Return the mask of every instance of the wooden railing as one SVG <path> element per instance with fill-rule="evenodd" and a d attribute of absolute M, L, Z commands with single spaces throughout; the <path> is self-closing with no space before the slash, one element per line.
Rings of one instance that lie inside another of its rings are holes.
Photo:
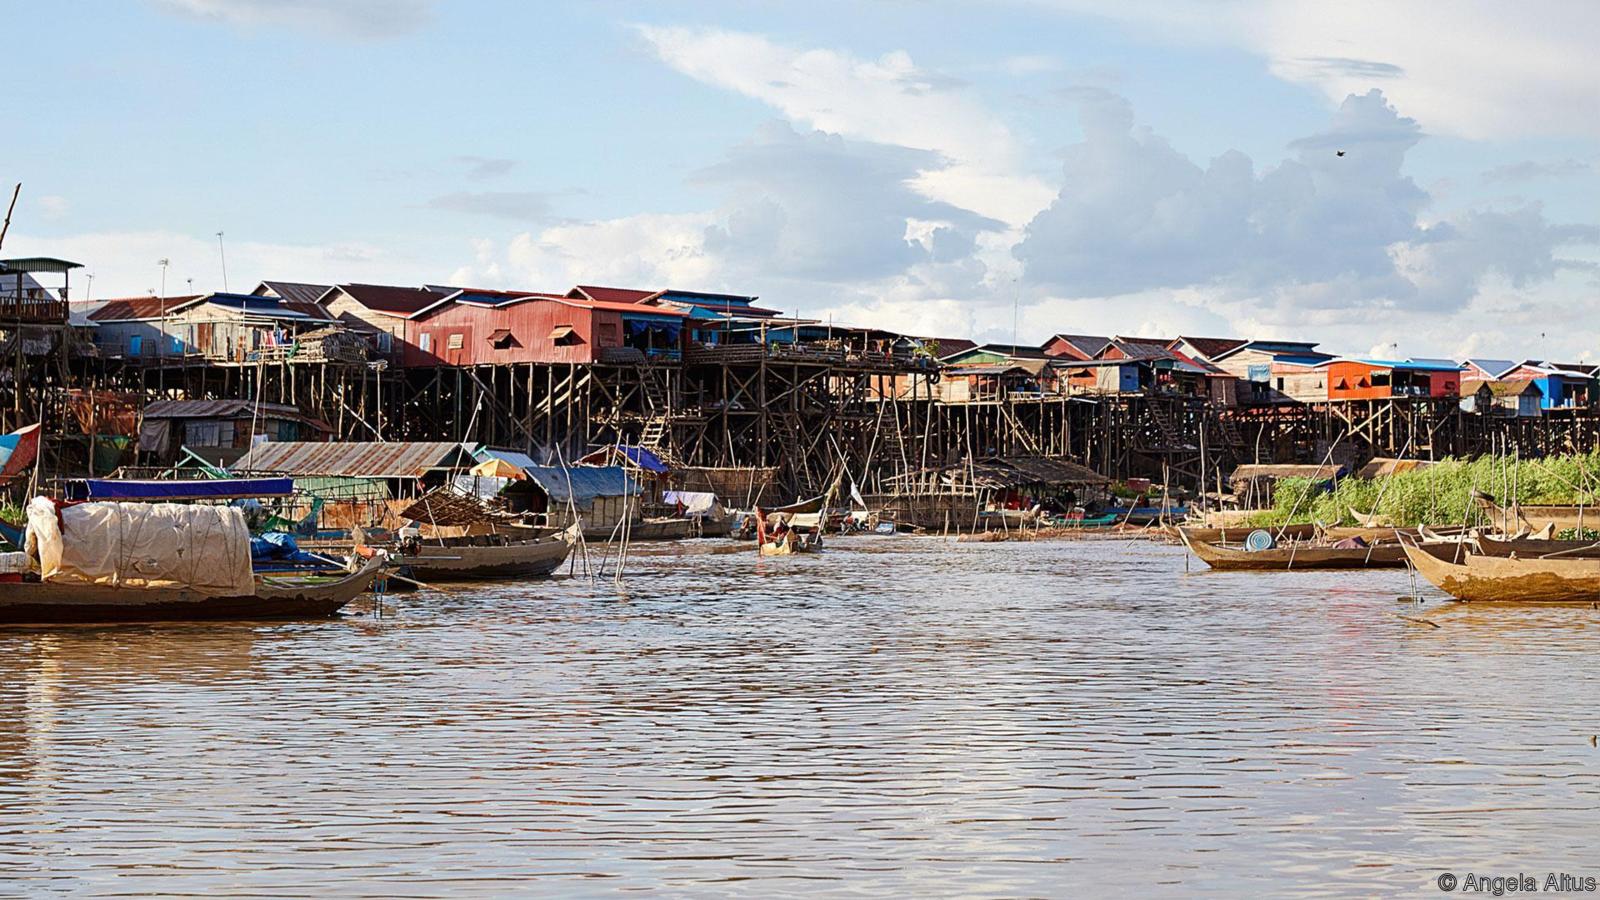
<path fill-rule="evenodd" d="M 0 296 L 0 322 L 63 323 L 68 319 L 68 304 L 51 296 L 33 296 L 25 295 L 20 298 L 16 296 Z"/>

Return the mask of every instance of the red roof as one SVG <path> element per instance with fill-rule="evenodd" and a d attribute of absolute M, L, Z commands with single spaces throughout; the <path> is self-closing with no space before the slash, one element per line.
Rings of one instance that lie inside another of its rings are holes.
<path fill-rule="evenodd" d="M 1181 342 L 1187 342 L 1196 352 L 1209 359 L 1232 350 L 1246 343 L 1243 339 L 1195 337 L 1181 336 L 1170 342 L 1169 349 L 1173 348 Z"/>
<path fill-rule="evenodd" d="M 114 299 L 106 302 L 103 306 L 88 315 L 92 321 L 115 321 L 159 318 L 166 314 L 170 314 L 180 307 L 199 299 L 201 295 L 182 296 L 162 298 L 154 296 Z"/>
<path fill-rule="evenodd" d="M 623 313 L 660 315 L 687 318 L 688 313 L 671 307 L 622 302 L 608 302 L 569 297 L 551 298 L 566 304 L 579 307 L 622 312 Z"/>
<path fill-rule="evenodd" d="M 363 306 L 374 311 L 400 316 L 408 316 L 436 302 L 446 295 L 426 288 L 419 288 L 351 283 L 336 286 Z"/>
<path fill-rule="evenodd" d="M 658 290 L 652 291 L 595 286 L 579 285 L 569 291 L 567 297 L 575 299 L 587 299 L 610 303 L 637 304 L 655 297 L 662 292 Z M 572 297 L 575 293 L 580 297 Z"/>

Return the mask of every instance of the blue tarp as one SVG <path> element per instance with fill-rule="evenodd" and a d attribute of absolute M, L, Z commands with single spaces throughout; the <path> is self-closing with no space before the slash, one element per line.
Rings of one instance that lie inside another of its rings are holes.
<path fill-rule="evenodd" d="M 289 496 L 293 494 L 293 480 L 289 478 L 262 478 L 256 479 L 182 480 L 128 480 L 88 479 L 69 481 L 66 485 L 67 498 L 73 500 L 95 500 L 164 501 Z"/>
<path fill-rule="evenodd" d="M 639 487 L 620 466 L 580 466 L 567 468 L 534 466 L 525 468 L 528 477 L 547 493 L 552 502 L 565 503 L 571 500 L 579 504 L 585 504 L 598 497 L 618 497 L 641 492 Z"/>
<path fill-rule="evenodd" d="M 641 469 L 656 474 L 666 474 L 670 469 L 654 452 L 641 447 L 620 445 L 616 447 L 624 456 Z"/>

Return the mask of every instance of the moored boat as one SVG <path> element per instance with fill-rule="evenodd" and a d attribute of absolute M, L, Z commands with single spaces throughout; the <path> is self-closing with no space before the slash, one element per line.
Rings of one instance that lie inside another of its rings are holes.
<path fill-rule="evenodd" d="M 1600 558 L 1582 555 L 1531 557 L 1489 555 L 1478 551 L 1468 541 L 1456 546 L 1445 544 L 1424 545 L 1405 537 L 1401 544 L 1411 565 L 1427 580 L 1456 599 L 1467 602 L 1502 603 L 1556 603 L 1600 601 Z"/>
<path fill-rule="evenodd" d="M 1320 569 L 1396 568 L 1405 566 L 1405 553 L 1398 543 L 1377 544 L 1343 547 L 1296 542 L 1252 550 L 1243 545 L 1229 546 L 1192 537 L 1187 528 L 1180 528 L 1179 533 L 1185 545 L 1194 555 L 1211 568 L 1222 571 L 1282 571 Z"/>
<path fill-rule="evenodd" d="M 365 561 L 357 570 L 339 577 L 324 575 L 258 576 L 252 593 L 229 596 L 214 596 L 184 587 L 142 587 L 46 582 L 0 583 L 0 624 L 59 624 L 173 621 L 293 619 L 331 617 L 360 594 L 367 591 L 387 562 L 381 554 Z"/>
<path fill-rule="evenodd" d="M 517 577 L 536 577 L 548 575 L 565 562 L 571 551 L 574 537 L 570 529 L 558 535 L 525 540 L 510 539 L 503 535 L 487 535 L 469 538 L 403 542 L 395 564 L 407 567 L 415 577 L 425 582 L 463 581 Z"/>
<path fill-rule="evenodd" d="M 23 580 L 0 582 L 0 624 L 28 624 L 319 617 L 331 615 L 368 588 L 388 560 L 380 551 L 335 573 L 258 573 L 252 570 L 249 532 L 237 507 L 95 502 L 58 508 L 50 499 L 36 498 L 28 507 L 27 563 L 32 574 Z"/>

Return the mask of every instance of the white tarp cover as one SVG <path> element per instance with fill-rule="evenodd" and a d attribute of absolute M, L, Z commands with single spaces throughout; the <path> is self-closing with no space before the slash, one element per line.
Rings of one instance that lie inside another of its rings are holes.
<path fill-rule="evenodd" d="M 250 536 L 242 511 L 234 507 L 151 503 L 90 502 L 61 508 L 58 522 L 56 505 L 41 496 L 28 505 L 29 543 L 35 548 L 43 581 L 99 584 L 135 588 L 158 587 L 184 587 L 208 596 L 248 596 L 256 591 L 251 567 Z"/>
<path fill-rule="evenodd" d="M 663 502 L 670 505 L 681 504 L 685 507 L 684 516 L 702 516 L 711 514 L 718 503 L 716 494 L 707 492 L 665 491 L 663 495 Z"/>

